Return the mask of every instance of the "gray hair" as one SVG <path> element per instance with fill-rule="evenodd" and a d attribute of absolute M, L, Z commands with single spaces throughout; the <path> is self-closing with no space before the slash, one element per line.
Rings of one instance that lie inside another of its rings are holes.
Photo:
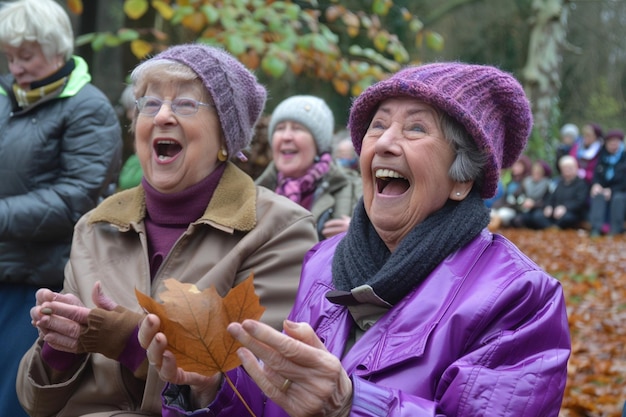
<path fill-rule="evenodd" d="M 3 3 L 0 12 L 0 43 L 14 47 L 18 47 L 25 42 L 34 42 L 40 45 L 43 53 L 48 60 L 58 55 L 62 55 L 66 61 L 70 59 L 74 50 L 74 39 L 72 27 L 69 17 L 63 8 L 53 0 L 18 0 L 8 3 Z"/>
<path fill-rule="evenodd" d="M 454 119 L 445 113 L 441 113 L 441 127 L 445 138 L 454 148 L 456 156 L 449 170 L 449 175 L 452 180 L 462 182 L 474 181 L 479 190 L 482 186 L 483 169 L 488 159 L 488 155 L 481 151 L 477 146 L 475 142 L 463 126 Z"/>
<path fill-rule="evenodd" d="M 203 86 L 202 81 L 198 75 L 188 66 L 175 60 L 167 59 L 154 60 L 150 59 L 141 63 L 130 73 L 130 78 L 136 98 L 144 95 L 150 83 L 162 83 L 164 79 L 168 82 L 178 82 L 182 83 L 198 81 L 198 89 L 201 93 L 204 101 L 212 99 L 208 91 Z"/>

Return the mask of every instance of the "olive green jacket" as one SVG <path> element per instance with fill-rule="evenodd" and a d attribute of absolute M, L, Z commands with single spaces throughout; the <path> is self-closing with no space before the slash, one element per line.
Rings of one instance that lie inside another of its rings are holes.
<path fill-rule="evenodd" d="M 361 177 L 357 173 L 351 172 L 340 167 L 333 161 L 330 166 L 330 170 L 319 182 L 315 191 L 311 212 L 315 220 L 319 239 L 323 239 L 321 232 L 326 222 L 331 219 L 340 219 L 344 216 L 352 217 L 354 208 L 362 195 L 362 182 Z M 278 175 L 274 162 L 271 162 L 255 182 L 260 185 L 273 190 L 277 189 Z"/>

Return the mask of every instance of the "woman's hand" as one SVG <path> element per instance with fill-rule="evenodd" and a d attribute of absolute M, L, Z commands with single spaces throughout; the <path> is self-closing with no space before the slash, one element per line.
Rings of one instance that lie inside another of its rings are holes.
<path fill-rule="evenodd" d="M 215 397 L 221 381 L 221 374 L 217 374 L 211 377 L 207 377 L 194 372 L 189 372 L 177 367 L 176 359 L 172 352 L 166 350 L 167 346 L 167 338 L 163 333 L 159 332 L 160 324 L 160 319 L 155 314 L 148 314 L 143 320 L 139 328 L 138 337 L 140 343 L 143 348 L 147 350 L 147 357 L 150 365 L 155 367 L 161 379 L 172 384 L 183 385 L 189 385 L 192 393 L 191 397 L 192 405 L 196 408 L 201 408 L 211 403 Z"/>
<path fill-rule="evenodd" d="M 87 325 L 87 319 L 90 311 L 74 294 L 63 294 L 54 292 L 47 289 L 39 289 L 36 294 L 36 306 L 32 308 L 30 313 L 33 325 L 38 329 L 40 337 L 54 349 L 72 353 L 79 353 L 79 337 Z M 101 285 L 99 281 L 94 284 L 92 292 L 92 299 L 96 306 L 111 311 L 118 305 L 102 292 Z"/>
<path fill-rule="evenodd" d="M 352 383 L 337 357 L 328 352 L 311 327 L 307 323 L 284 322 L 284 334 L 260 322 L 246 319 L 243 323 L 230 323 L 228 330 L 244 347 L 237 351 L 245 369 L 267 396 L 280 406 L 292 417 L 316 416 L 333 417 L 347 416 L 351 408 L 352 400 Z"/>
<path fill-rule="evenodd" d="M 326 238 L 339 234 L 348 230 L 351 218 L 351 217 L 343 215 L 341 219 L 333 219 L 329 220 L 325 223 L 322 231 L 322 235 Z"/>

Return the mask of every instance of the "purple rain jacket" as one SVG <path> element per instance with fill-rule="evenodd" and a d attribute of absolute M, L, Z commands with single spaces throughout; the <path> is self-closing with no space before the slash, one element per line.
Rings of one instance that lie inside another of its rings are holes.
<path fill-rule="evenodd" d="M 558 415 L 566 383 L 566 371 L 570 350 L 570 337 L 562 288 L 559 282 L 538 267 L 508 240 L 485 230 L 462 249 L 446 258 L 428 277 L 368 330 L 343 357 L 342 363 L 353 383 L 354 395 L 350 417 L 389 416 L 418 417 L 423 416 L 501 416 L 546 417 Z M 337 236 L 317 244 L 306 256 L 297 298 L 289 319 L 310 323 L 329 351 L 340 357 L 354 323 L 346 307 L 329 303 L 324 294 L 333 289 L 331 270 L 333 253 L 341 237 Z M 164 405 L 163 416 L 245 416 L 250 414 L 225 382 L 216 399 L 208 408 L 186 413 L 176 407 Z M 282 417 L 288 415 L 264 395 L 241 367 L 229 372 L 230 377 L 258 417 Z"/>

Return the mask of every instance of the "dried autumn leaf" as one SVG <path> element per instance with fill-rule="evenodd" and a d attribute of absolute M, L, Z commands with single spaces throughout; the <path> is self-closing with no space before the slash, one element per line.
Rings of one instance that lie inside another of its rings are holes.
<path fill-rule="evenodd" d="M 83 12 L 83 5 L 82 0 L 67 0 L 67 5 L 70 11 L 75 14 L 80 16 Z"/>
<path fill-rule="evenodd" d="M 153 49 L 152 45 L 146 41 L 139 39 L 131 41 L 130 48 L 132 52 L 138 59 L 142 59 L 148 55 Z"/>
<path fill-rule="evenodd" d="M 161 330 L 167 337 L 169 350 L 175 355 L 177 363 L 184 370 L 210 376 L 220 372 L 226 372 L 240 365 L 236 350 L 241 346 L 225 329 L 231 322 L 240 322 L 246 319 L 259 319 L 264 311 L 254 290 L 252 273 L 246 280 L 232 289 L 223 299 L 213 287 L 200 291 L 195 285 L 182 283 L 174 279 L 168 279 L 164 282 L 167 290 L 158 295 L 164 302 L 160 303 L 135 289 L 138 302 L 145 310 L 158 316 L 161 322 Z"/>
<path fill-rule="evenodd" d="M 181 21 L 181 24 L 185 27 L 197 33 L 201 31 L 203 27 L 207 24 L 206 16 L 202 12 L 197 11 L 185 16 Z"/>
<path fill-rule="evenodd" d="M 130 19 L 136 20 L 143 16 L 148 10 L 149 5 L 147 0 L 125 0 L 123 7 L 125 13 Z"/>
<path fill-rule="evenodd" d="M 173 17 L 174 13 L 174 10 L 167 2 L 163 1 L 156 0 L 152 2 L 152 7 L 156 9 L 159 13 L 165 20 L 169 20 Z"/>

